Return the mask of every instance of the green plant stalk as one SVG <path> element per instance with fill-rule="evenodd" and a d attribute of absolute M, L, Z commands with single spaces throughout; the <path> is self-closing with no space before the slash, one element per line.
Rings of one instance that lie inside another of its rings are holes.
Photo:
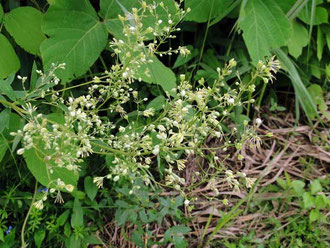
<path fill-rule="evenodd" d="M 25 241 L 24 237 L 26 225 L 30 214 L 33 207 L 34 202 L 36 197 L 37 191 L 38 183 L 36 180 L 34 194 L 32 199 L 30 207 L 26 216 L 22 227 L 21 236 L 21 248 L 24 248 L 28 246 L 27 242 L 26 244 Z"/>
<path fill-rule="evenodd" d="M 209 247 L 209 244 L 213 238 L 213 237 L 219 230 L 221 228 L 228 222 L 233 218 L 234 218 L 237 213 L 235 213 L 236 211 L 246 200 L 247 199 L 243 198 L 233 207 L 229 213 L 225 215 L 218 221 L 216 226 L 212 233 L 210 235 L 207 241 L 203 247 Z"/>
<path fill-rule="evenodd" d="M 258 100 L 257 107 L 260 108 L 263 97 L 264 94 L 267 86 L 267 83 L 264 83 L 259 97 Z"/>

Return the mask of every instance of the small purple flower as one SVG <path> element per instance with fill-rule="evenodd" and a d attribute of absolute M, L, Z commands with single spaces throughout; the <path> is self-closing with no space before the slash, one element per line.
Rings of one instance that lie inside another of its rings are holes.
<path fill-rule="evenodd" d="M 44 192 L 48 192 L 48 188 L 44 188 Z"/>
<path fill-rule="evenodd" d="M 6 230 L 6 235 L 7 235 L 11 232 L 12 228 L 11 224 L 8 228 L 7 232 Z"/>

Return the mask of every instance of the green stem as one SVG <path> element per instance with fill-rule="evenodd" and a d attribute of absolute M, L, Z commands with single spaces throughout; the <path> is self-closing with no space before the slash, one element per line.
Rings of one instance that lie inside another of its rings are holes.
<path fill-rule="evenodd" d="M 260 108 L 263 97 L 264 94 L 267 86 L 267 83 L 264 83 L 259 97 L 257 106 L 259 107 L 257 108 Z"/>
<path fill-rule="evenodd" d="M 21 248 L 24 248 L 28 246 L 27 242 L 26 244 L 25 242 L 24 235 L 27 222 L 30 214 L 32 210 L 33 206 L 36 196 L 37 192 L 38 183 L 36 180 L 34 193 L 30 207 L 26 216 L 22 227 L 21 236 Z"/>

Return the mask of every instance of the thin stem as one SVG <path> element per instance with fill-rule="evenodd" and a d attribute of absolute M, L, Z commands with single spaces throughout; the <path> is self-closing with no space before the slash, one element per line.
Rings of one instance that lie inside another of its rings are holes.
<path fill-rule="evenodd" d="M 28 219 L 33 207 L 34 202 L 36 197 L 38 185 L 38 183 L 36 180 L 34 193 L 30 207 L 26 216 L 22 227 L 21 236 L 21 248 L 24 248 L 28 246 L 27 242 L 26 244 L 25 242 L 24 235 L 26 226 Z"/>

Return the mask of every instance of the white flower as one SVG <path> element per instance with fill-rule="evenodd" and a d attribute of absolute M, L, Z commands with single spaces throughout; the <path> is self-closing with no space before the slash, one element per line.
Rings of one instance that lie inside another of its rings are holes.
<path fill-rule="evenodd" d="M 159 146 L 160 145 L 156 145 L 152 151 L 152 152 L 154 155 L 158 155 L 159 151 L 160 151 Z"/>
<path fill-rule="evenodd" d="M 69 184 L 65 186 L 65 188 L 68 192 L 72 192 L 74 190 L 74 186 L 70 184 Z"/>
<path fill-rule="evenodd" d="M 188 206 L 190 202 L 187 198 L 184 202 L 185 205 Z"/>
<path fill-rule="evenodd" d="M 40 200 L 36 202 L 35 201 L 34 205 L 36 209 L 41 210 L 43 209 L 43 202 L 44 201 Z"/>
<path fill-rule="evenodd" d="M 257 126 L 260 126 L 262 122 L 263 121 L 259 118 L 257 118 L 256 121 Z"/>
<path fill-rule="evenodd" d="M 93 180 L 93 181 L 97 186 L 98 188 L 102 188 L 103 186 L 103 181 L 104 177 L 95 177 Z"/>
<path fill-rule="evenodd" d="M 20 155 L 22 155 L 24 153 L 25 149 L 23 148 L 21 148 L 17 150 L 17 154 Z"/>

